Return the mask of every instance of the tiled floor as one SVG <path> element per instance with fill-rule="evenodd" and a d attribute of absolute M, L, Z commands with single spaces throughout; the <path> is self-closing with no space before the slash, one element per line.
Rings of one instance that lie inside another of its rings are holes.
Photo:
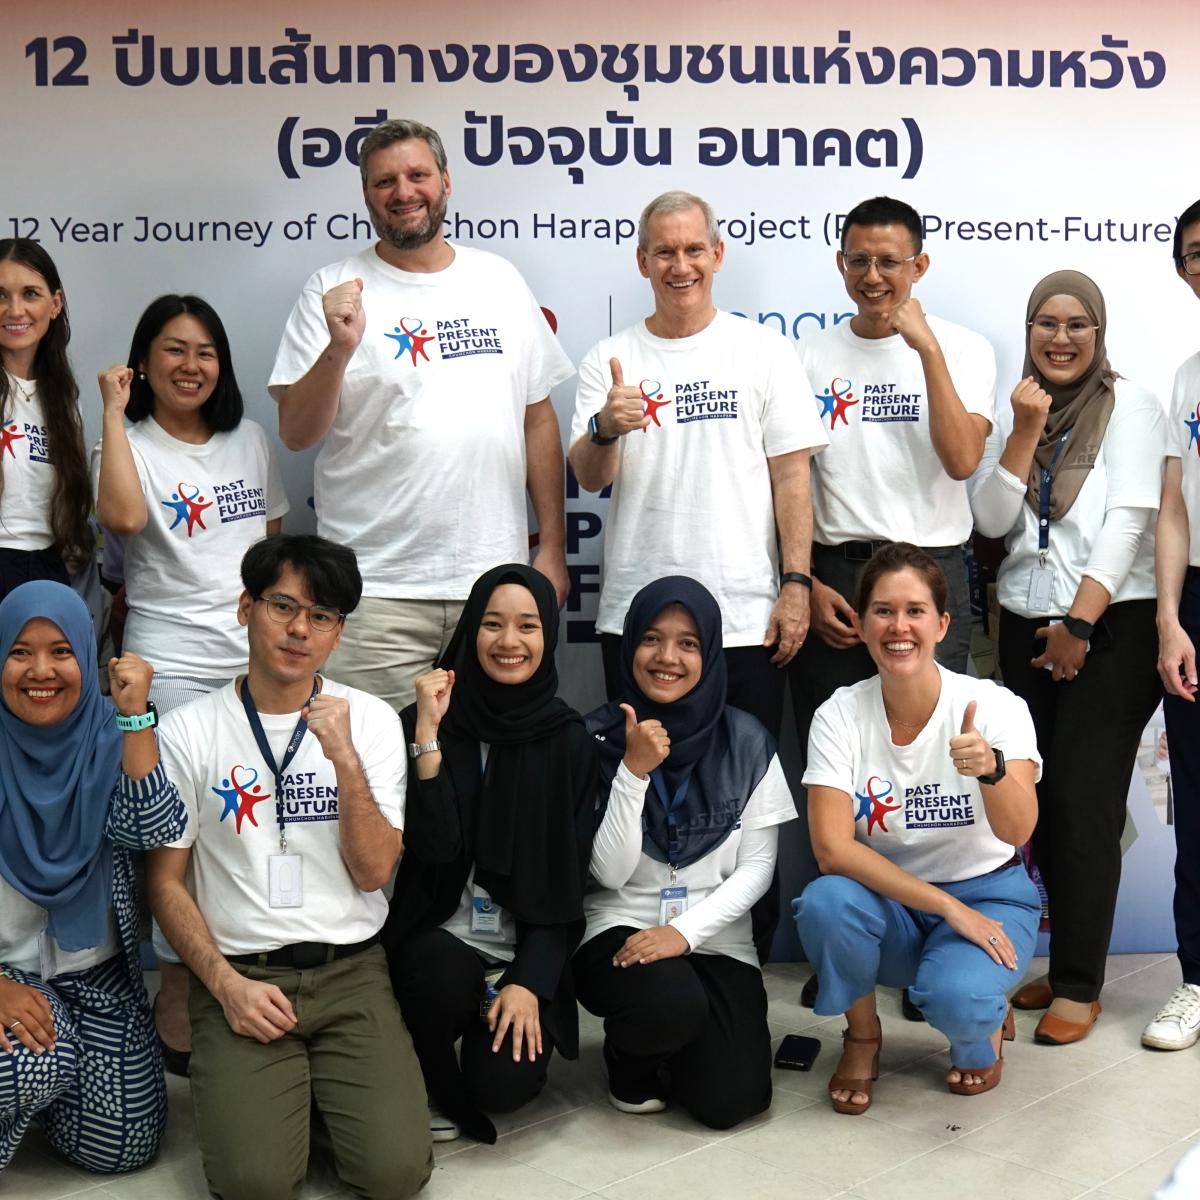
<path fill-rule="evenodd" d="M 584 1014 L 584 1049 L 579 1062 L 556 1062 L 547 1091 L 523 1112 L 497 1122 L 502 1136 L 493 1148 L 462 1141 L 440 1145 L 427 1200 L 571 1200 L 580 1196 L 622 1200 L 730 1198 L 741 1200 L 904 1200 L 1066 1200 L 1078 1197 L 1141 1200 L 1150 1197 L 1180 1156 L 1200 1139 L 1200 1047 L 1168 1055 L 1142 1049 L 1138 1037 L 1145 1022 L 1179 980 L 1175 959 L 1150 955 L 1111 957 L 1102 1018 L 1085 1043 L 1061 1048 L 1035 1046 L 1030 1039 L 1038 1014 L 1018 1014 L 1018 1041 L 1006 1046 L 1004 1083 L 985 1097 L 965 1098 L 948 1095 L 941 1080 L 949 1061 L 943 1040 L 928 1027 L 903 1020 L 896 993 L 881 993 L 884 1039 L 881 1077 L 870 1114 L 856 1119 L 833 1114 L 823 1092 L 838 1052 L 841 1018 L 816 1018 L 797 1003 L 807 966 L 772 966 L 767 974 L 772 1032 L 808 1032 L 824 1044 L 813 1073 L 775 1072 L 775 1103 L 765 1115 L 732 1132 L 713 1133 L 676 1111 L 645 1117 L 621 1116 L 607 1105 L 601 1067 L 599 1023 Z M 195 1146 L 186 1082 L 170 1079 L 171 1119 L 162 1153 L 154 1166 L 131 1176 L 101 1179 L 55 1161 L 42 1139 L 31 1134 L 0 1181 L 1 1200 L 48 1200 L 85 1194 L 95 1200 L 203 1200 L 207 1193 Z M 327 1162 L 315 1163 L 302 1200 L 344 1196 Z"/>

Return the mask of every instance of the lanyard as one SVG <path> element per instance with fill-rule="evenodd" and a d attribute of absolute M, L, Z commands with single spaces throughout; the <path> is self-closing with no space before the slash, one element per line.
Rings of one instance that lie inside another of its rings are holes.
<path fill-rule="evenodd" d="M 684 779 L 673 798 L 669 797 L 666 785 L 660 769 L 656 768 L 650 772 L 650 778 L 666 814 L 669 844 L 668 849 L 669 865 L 671 869 L 673 883 L 677 866 L 679 846 L 677 834 L 677 822 L 675 813 L 685 802 L 690 782 L 690 775 Z"/>
<path fill-rule="evenodd" d="M 1049 467 L 1042 467 L 1040 473 L 1039 508 L 1039 549 L 1043 566 L 1049 542 L 1049 527 L 1052 475 L 1062 451 L 1071 433 L 1069 428 L 1064 433 L 1056 445 Z"/>
<path fill-rule="evenodd" d="M 279 831 L 281 853 L 287 853 L 287 846 L 282 795 L 282 776 L 289 766 L 300 746 L 308 727 L 304 716 L 300 717 L 286 747 L 282 763 L 277 765 L 261 723 L 257 709 L 250 692 L 247 675 L 242 681 L 241 698 L 248 722 L 261 756 L 274 777 L 276 814 Z M 310 705 L 319 692 L 319 681 L 314 677 L 313 690 L 305 706 Z"/>

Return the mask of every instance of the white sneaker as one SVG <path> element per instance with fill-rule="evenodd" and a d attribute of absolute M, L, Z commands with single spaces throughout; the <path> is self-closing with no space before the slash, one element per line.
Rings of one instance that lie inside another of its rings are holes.
<path fill-rule="evenodd" d="M 630 1114 L 639 1115 L 661 1112 L 667 1108 L 667 1102 L 661 1098 L 653 1097 L 641 1102 L 632 1102 L 621 1100 L 614 1094 L 609 1092 L 609 1100 L 612 1106 L 619 1111 Z"/>
<path fill-rule="evenodd" d="M 461 1135 L 461 1127 L 434 1105 L 429 1104 L 429 1119 L 431 1139 L 434 1142 L 446 1142 L 458 1139 Z"/>
<path fill-rule="evenodd" d="M 1200 985 L 1183 983 L 1175 990 L 1142 1033 L 1142 1044 L 1148 1047 L 1165 1050 L 1178 1050 L 1190 1047 L 1200 1039 Z"/>

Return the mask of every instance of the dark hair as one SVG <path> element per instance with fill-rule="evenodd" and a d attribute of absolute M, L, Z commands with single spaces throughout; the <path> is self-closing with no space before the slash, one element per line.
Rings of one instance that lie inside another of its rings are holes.
<path fill-rule="evenodd" d="M 840 248 L 845 251 L 848 230 L 854 225 L 863 226 L 901 225 L 910 232 L 915 254 L 921 253 L 923 242 L 923 228 L 921 218 L 914 208 L 902 201 L 887 196 L 879 196 L 861 202 L 847 213 L 842 226 Z"/>
<path fill-rule="evenodd" d="M 374 152 L 399 141 L 418 139 L 425 141 L 433 156 L 439 173 L 444 174 L 447 169 L 447 158 L 443 143 L 437 131 L 428 126 L 414 120 L 392 119 L 378 125 L 367 134 L 359 148 L 359 162 L 361 179 L 364 189 L 367 185 L 369 158 Z"/>
<path fill-rule="evenodd" d="M 165 294 L 150 303 L 139 319 L 131 343 L 127 364 L 135 373 L 125 414 L 131 422 L 139 422 L 154 412 L 154 397 L 149 383 L 143 372 L 143 366 L 149 356 L 151 344 L 168 322 L 181 315 L 191 315 L 205 327 L 217 353 L 219 374 L 213 393 L 199 411 L 210 432 L 226 432 L 236 428 L 244 415 L 243 399 L 236 380 L 226 331 L 216 311 L 203 299 L 193 295 Z"/>
<path fill-rule="evenodd" d="M 924 550 L 910 543 L 901 542 L 884 544 L 868 561 L 859 580 L 856 608 L 861 618 L 865 614 L 873 592 L 880 579 L 885 576 L 909 568 L 924 580 L 929 588 L 939 616 L 947 612 L 948 584 L 945 575 L 934 559 Z"/>
<path fill-rule="evenodd" d="M 279 579 L 285 565 L 290 565 L 304 577 L 309 592 L 316 604 L 335 608 L 347 615 L 358 606 L 362 591 L 362 581 L 354 550 L 312 534 L 277 534 L 254 543 L 246 552 L 240 565 L 244 589 L 257 599 Z"/>
<path fill-rule="evenodd" d="M 70 339 L 69 315 L 64 297 L 63 306 L 36 347 L 32 369 L 47 429 L 47 441 L 54 472 L 49 518 L 55 548 L 71 565 L 82 564 L 94 551 L 94 533 L 89 519 L 93 503 L 90 474 L 78 401 L 79 390 L 70 366 L 66 349 Z M 51 293 L 62 293 L 61 279 L 53 261 L 41 244 L 25 238 L 0 239 L 0 261 L 13 261 L 41 275 Z M 10 391 L 7 376 L 0 371 L 0 408 L 7 416 Z M 0 466 L 0 491 L 3 487 L 3 472 Z"/>
<path fill-rule="evenodd" d="M 1183 244 L 1183 236 L 1187 227 L 1196 223 L 1200 223 L 1200 199 L 1190 205 L 1179 217 L 1175 226 L 1173 242 L 1173 257 L 1177 268 L 1182 268 Z"/>

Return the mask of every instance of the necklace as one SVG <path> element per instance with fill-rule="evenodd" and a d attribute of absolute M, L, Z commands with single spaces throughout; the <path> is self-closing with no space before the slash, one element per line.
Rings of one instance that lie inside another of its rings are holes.
<path fill-rule="evenodd" d="M 32 403 L 33 394 L 37 386 L 36 381 L 30 381 L 31 385 L 28 391 L 24 385 L 24 381 L 18 377 L 10 374 L 10 377 L 18 390 L 27 403 Z"/>
<path fill-rule="evenodd" d="M 901 720 L 890 711 L 885 701 L 883 705 L 885 710 L 885 714 L 890 722 L 904 729 L 912 731 L 919 731 L 925 727 L 936 709 L 938 701 L 936 700 L 928 715 L 918 723 L 912 724 Z"/>

